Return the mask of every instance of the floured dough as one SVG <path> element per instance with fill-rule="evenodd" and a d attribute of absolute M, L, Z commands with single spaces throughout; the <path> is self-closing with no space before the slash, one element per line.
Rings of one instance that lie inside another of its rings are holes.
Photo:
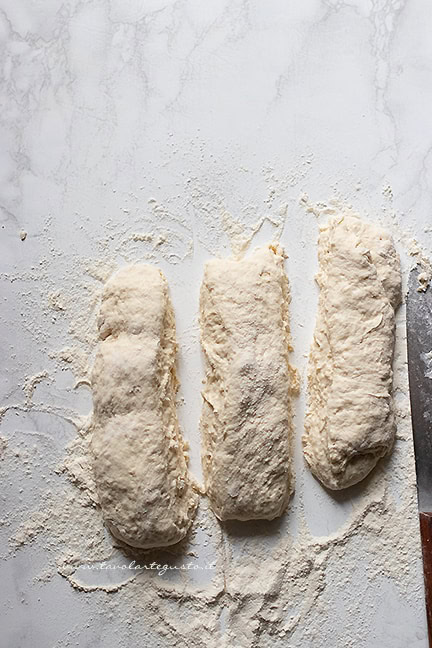
<path fill-rule="evenodd" d="M 206 263 L 200 298 L 201 340 L 207 363 L 206 379 L 203 394 L 204 403 L 201 420 L 202 438 L 202 461 L 206 490 L 215 513 L 220 520 L 272 519 L 282 514 L 287 505 L 292 489 L 291 452 L 292 420 L 290 390 L 296 377 L 288 362 L 290 343 L 288 319 L 289 290 L 281 250 L 268 245 L 244 260 L 216 259 Z"/>
<path fill-rule="evenodd" d="M 175 394 L 178 386 L 175 370 L 176 343 L 174 318 L 166 280 L 160 271 L 152 266 L 140 264 L 124 267 L 107 282 L 103 294 L 98 324 L 100 340 L 92 374 L 92 382 L 94 409 L 92 447 L 94 458 L 94 473 L 105 522 L 113 535 L 130 545 L 145 548 L 166 546 L 180 541 L 186 534 L 191 524 L 197 503 L 197 494 L 192 490 L 188 473 L 183 441 L 179 430 L 175 406 Z"/>
<path fill-rule="evenodd" d="M 308 378 L 309 404 L 303 439 L 304 455 L 313 473 L 330 489 L 341 489 L 359 482 L 371 471 L 381 457 L 391 450 L 395 435 L 395 423 L 392 398 L 392 363 L 395 327 L 394 311 L 401 300 L 401 280 L 399 259 L 391 239 L 386 232 L 353 216 L 333 217 L 320 233 L 318 249 L 320 268 L 317 278 L 320 292 L 317 321 L 310 353 Z"/>

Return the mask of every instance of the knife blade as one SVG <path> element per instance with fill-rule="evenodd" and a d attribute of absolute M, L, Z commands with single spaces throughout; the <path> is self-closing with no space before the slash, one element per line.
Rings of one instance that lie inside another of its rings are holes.
<path fill-rule="evenodd" d="M 420 270 L 418 266 L 411 270 L 408 282 L 408 292 L 406 302 L 406 314 L 408 369 L 412 424 L 417 481 L 417 487 L 423 562 L 426 608 L 428 627 L 429 646 L 432 648 L 432 289 L 429 285 L 424 291 L 419 280 Z"/>

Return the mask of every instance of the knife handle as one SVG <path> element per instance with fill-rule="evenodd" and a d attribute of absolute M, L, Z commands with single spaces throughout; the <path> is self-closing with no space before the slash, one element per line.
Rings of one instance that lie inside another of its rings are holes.
<path fill-rule="evenodd" d="M 423 560 L 424 578 L 425 596 L 429 644 L 430 648 L 432 648 L 432 513 L 428 512 L 420 512 L 420 527 L 422 547 Z"/>

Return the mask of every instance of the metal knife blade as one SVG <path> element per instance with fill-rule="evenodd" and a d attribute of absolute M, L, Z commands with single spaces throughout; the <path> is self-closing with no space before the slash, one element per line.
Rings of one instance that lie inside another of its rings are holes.
<path fill-rule="evenodd" d="M 432 648 L 432 286 L 420 291 L 419 272 L 418 267 L 410 271 L 406 304 L 406 316 L 409 382 L 411 406 L 411 412 L 417 479 L 420 531 L 423 561 L 425 596 L 429 646 Z"/>
<path fill-rule="evenodd" d="M 420 511 L 432 512 L 432 287 L 428 287 L 425 291 L 419 292 L 419 267 L 411 269 L 408 284 L 408 293 L 406 303 L 406 316 L 409 384 L 411 405 L 411 411 L 417 478 L 418 499 Z"/>

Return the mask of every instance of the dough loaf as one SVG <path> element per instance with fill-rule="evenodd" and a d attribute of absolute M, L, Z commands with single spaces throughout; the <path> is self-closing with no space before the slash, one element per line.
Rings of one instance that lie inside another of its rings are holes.
<path fill-rule="evenodd" d="M 287 505 L 292 489 L 291 450 L 292 418 L 290 395 L 296 376 L 288 361 L 290 342 L 288 319 L 289 291 L 282 250 L 268 245 L 244 260 L 226 259 L 215 259 L 206 264 L 200 297 L 201 341 L 207 364 L 201 421 L 202 441 L 202 463 L 206 489 L 212 507 L 219 520 L 272 519 L 281 515 Z"/>
<path fill-rule="evenodd" d="M 360 481 L 371 471 L 381 457 L 391 450 L 395 435 L 395 422 L 392 397 L 392 361 L 394 345 L 395 323 L 394 312 L 401 300 L 401 280 L 399 259 L 391 239 L 386 232 L 353 216 L 333 217 L 321 230 L 318 249 L 320 268 L 317 279 L 320 290 L 317 321 L 310 353 L 308 378 L 309 402 L 303 439 L 304 455 L 312 472 L 329 489 L 342 489 Z"/>
<path fill-rule="evenodd" d="M 98 324 L 100 341 L 92 373 L 92 382 L 94 409 L 92 443 L 94 475 L 105 522 L 113 535 L 129 545 L 142 548 L 159 547 L 174 544 L 184 538 L 191 524 L 197 504 L 197 495 L 192 489 L 188 473 L 184 445 L 178 425 L 175 406 L 175 396 L 178 385 L 175 370 L 176 343 L 174 317 L 166 280 L 158 269 L 148 265 L 141 264 L 124 267 L 107 282 L 103 294 Z"/>

